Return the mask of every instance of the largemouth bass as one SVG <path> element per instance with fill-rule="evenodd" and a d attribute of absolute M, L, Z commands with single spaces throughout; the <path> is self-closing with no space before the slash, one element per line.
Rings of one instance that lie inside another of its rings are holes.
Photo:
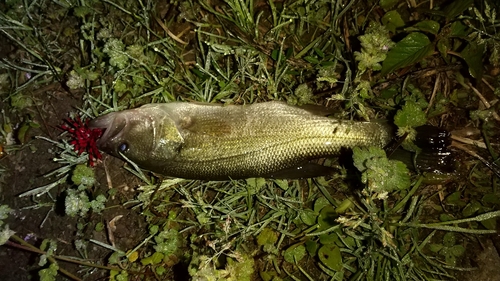
<path fill-rule="evenodd" d="M 175 102 L 160 104 L 150 104 L 134 109 L 111 113 L 90 121 L 90 128 L 100 128 L 105 130 L 102 136 L 97 142 L 99 149 L 118 157 L 124 156 L 142 168 L 164 175 L 189 179 L 222 180 L 259 177 L 295 178 L 318 176 L 323 172 L 320 165 L 316 164 L 319 169 L 310 169 L 308 162 L 314 159 L 338 155 L 343 148 L 351 148 L 357 146 L 384 146 L 391 140 L 391 131 L 388 125 L 380 122 L 360 122 L 340 120 L 326 117 L 324 111 L 311 108 L 294 107 L 281 102 L 269 102 L 246 105 L 221 105 Z"/>

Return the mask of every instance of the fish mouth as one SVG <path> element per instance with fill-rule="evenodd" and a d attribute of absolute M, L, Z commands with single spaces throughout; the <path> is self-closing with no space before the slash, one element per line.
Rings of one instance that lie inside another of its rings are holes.
<path fill-rule="evenodd" d="M 99 129 L 103 131 L 102 136 L 96 141 L 97 147 L 101 150 L 108 152 L 115 152 L 115 148 L 111 147 L 113 144 L 113 140 L 117 139 L 122 133 L 127 124 L 126 118 L 121 118 L 116 112 L 110 113 L 92 120 L 89 123 L 89 129 Z"/>

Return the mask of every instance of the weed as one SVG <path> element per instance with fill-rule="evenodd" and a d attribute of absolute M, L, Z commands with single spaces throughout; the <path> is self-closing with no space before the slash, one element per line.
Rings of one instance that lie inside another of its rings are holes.
<path fill-rule="evenodd" d="M 101 159 L 94 142 L 102 132 L 91 132 L 82 121 L 70 122 L 58 140 L 39 137 L 53 145 L 51 152 L 59 167 L 44 176 L 50 183 L 18 192 L 36 203 L 24 210 L 51 207 L 44 222 L 64 198 L 66 215 L 79 218 L 73 244 L 81 260 L 58 255 L 55 240 L 45 240 L 38 248 L 20 238 L 3 221 L 10 210 L 4 204 L 0 208 L 1 243 L 40 254 L 39 273 L 41 280 L 56 280 L 58 272 L 77 280 L 58 260 L 82 265 L 88 277 L 94 268 L 103 269 L 110 280 L 135 280 L 173 279 L 175 266 L 183 267 L 193 280 L 255 280 L 259 275 L 262 280 L 440 280 L 455 278 L 453 273 L 470 271 L 465 253 L 479 235 L 495 233 L 499 205 L 498 132 L 498 64 L 497 8 L 492 2 L 454 1 L 440 8 L 404 2 L 412 7 L 401 13 L 401 1 L 240 1 L 132 1 L 126 0 L 10 1 L 0 5 L 0 35 L 9 41 L 10 55 L 1 55 L 0 84 L 2 102 L 11 104 L 2 111 L 1 142 L 5 159 L 28 146 L 31 131 L 47 128 L 43 114 L 49 111 L 47 85 L 62 85 L 68 96 L 78 100 L 78 114 L 83 120 L 144 104 L 176 101 L 240 104 L 277 100 L 300 106 L 323 104 L 343 109 L 338 118 L 379 122 L 381 118 L 395 124 L 404 149 L 421 152 L 415 141 L 419 125 L 432 124 L 451 129 L 466 127 L 478 130 L 477 138 L 452 134 L 454 148 L 466 153 L 458 158 L 463 167 L 452 173 L 459 183 L 434 182 L 438 185 L 427 185 L 427 177 L 442 179 L 441 175 L 419 175 L 400 162 L 387 157 L 383 149 L 355 148 L 351 162 L 326 159 L 324 164 L 338 168 L 339 174 L 312 179 L 288 180 L 253 178 L 247 180 L 215 182 L 166 179 L 142 170 L 134 163 L 126 160 L 126 185 L 138 186 L 133 194 L 113 185 L 112 176 L 120 172 Z M 122 213 L 105 223 L 97 220 L 115 208 L 140 214 L 146 235 L 123 246 L 118 242 L 137 229 L 126 229 L 127 235 L 117 235 Z M 113 189 L 103 194 L 100 173 L 106 167 L 106 184 Z M 96 245 L 110 256 L 106 259 L 89 250 Z M 83 231 L 88 228 L 96 231 L 88 238 Z M 2 167 L 2 175 L 13 167 Z"/>

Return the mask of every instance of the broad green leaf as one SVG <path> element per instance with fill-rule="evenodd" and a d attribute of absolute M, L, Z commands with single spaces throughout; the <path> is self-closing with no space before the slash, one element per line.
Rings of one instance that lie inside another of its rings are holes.
<path fill-rule="evenodd" d="M 318 249 L 318 243 L 313 240 L 310 239 L 305 242 L 305 245 L 306 249 L 310 256 L 315 256 Z"/>
<path fill-rule="evenodd" d="M 153 264 L 151 265 L 158 264 L 163 260 L 164 256 L 165 255 L 159 252 L 155 252 L 154 254 L 146 258 L 141 259 L 141 260 L 142 265 L 146 265 Z"/>
<path fill-rule="evenodd" d="M 452 19 L 459 15 L 460 15 L 469 7 L 473 4 L 474 0 L 461 0 L 457 1 L 451 1 L 450 4 L 443 9 L 443 12 L 447 19 Z"/>
<path fill-rule="evenodd" d="M 443 240 L 443 245 L 446 247 L 451 247 L 455 245 L 456 243 L 456 238 L 454 233 L 452 232 L 448 232 L 444 235 Z"/>
<path fill-rule="evenodd" d="M 304 210 L 300 211 L 300 218 L 303 223 L 309 226 L 311 226 L 315 224 L 317 219 L 318 213 L 315 212 L 309 209 Z"/>
<path fill-rule="evenodd" d="M 277 185 L 277 186 L 283 190 L 288 190 L 289 186 L 289 184 L 287 180 L 277 179 L 272 181 Z"/>
<path fill-rule="evenodd" d="M 380 6 L 385 10 L 391 9 L 393 7 L 398 3 L 398 0 L 380 0 Z"/>
<path fill-rule="evenodd" d="M 450 248 L 450 253 L 454 255 L 455 257 L 459 257 L 463 255 L 465 251 L 465 248 L 461 245 L 454 245 L 454 246 Z"/>
<path fill-rule="evenodd" d="M 389 51 L 386 59 L 383 63 L 382 67 L 381 74 L 384 75 L 391 73 L 396 70 L 416 63 L 422 60 L 433 52 L 434 47 L 427 36 L 421 33 L 414 32 L 410 34 L 396 44 L 396 46 Z"/>
<path fill-rule="evenodd" d="M 270 272 L 261 271 L 260 273 L 259 271 L 259 274 L 262 280 L 266 281 L 270 281 L 274 278 L 276 277 L 276 273 L 272 271 Z"/>
<path fill-rule="evenodd" d="M 389 88 L 387 88 L 382 90 L 380 94 L 380 98 L 385 99 L 390 99 L 396 96 L 399 92 L 397 88 L 393 87 Z"/>
<path fill-rule="evenodd" d="M 331 204 L 330 203 L 325 197 L 321 197 L 317 199 L 314 204 L 314 211 L 318 213 L 326 206 Z"/>
<path fill-rule="evenodd" d="M 496 218 L 492 218 L 485 220 L 481 221 L 481 224 L 487 229 L 491 230 L 495 230 L 496 228 Z"/>
<path fill-rule="evenodd" d="M 440 214 L 439 219 L 442 222 L 451 221 L 455 219 L 454 217 L 448 214 Z"/>
<path fill-rule="evenodd" d="M 469 68 L 469 72 L 471 76 L 477 79 L 481 79 L 483 74 L 483 69 L 484 69 L 482 61 L 485 50 L 485 44 L 477 44 L 474 42 L 470 42 L 464 49 L 461 53 L 461 55 L 466 62 Z"/>
<path fill-rule="evenodd" d="M 246 179 L 247 186 L 247 190 L 250 195 L 253 195 L 259 192 L 263 186 L 264 187 L 266 184 L 266 180 L 263 178 L 250 178 Z"/>
<path fill-rule="evenodd" d="M 446 203 L 451 205 L 460 206 L 465 206 L 466 204 L 461 198 L 461 192 L 459 191 L 457 191 L 447 196 L 445 200 Z"/>
<path fill-rule="evenodd" d="M 351 249 L 354 249 L 352 248 L 356 247 L 356 241 L 353 237 L 349 236 L 345 237 L 344 236 L 343 241 L 344 245 Z"/>
<path fill-rule="evenodd" d="M 495 194 L 487 194 L 482 197 L 481 202 L 485 203 L 496 204 L 500 205 L 500 198 Z"/>
<path fill-rule="evenodd" d="M 444 59 L 447 59 L 448 54 L 448 50 L 450 50 L 450 42 L 448 38 L 442 38 L 444 39 L 440 39 L 437 43 L 437 47 L 441 55 Z"/>
<path fill-rule="evenodd" d="M 444 246 L 441 244 L 431 244 L 430 243 L 429 248 L 432 252 L 438 253 Z"/>
<path fill-rule="evenodd" d="M 432 34 L 436 34 L 439 32 L 440 26 L 438 22 L 431 20 L 423 20 L 414 25 L 414 27 L 422 31 L 431 33 Z"/>
<path fill-rule="evenodd" d="M 268 244 L 272 244 L 271 245 L 277 242 L 278 238 L 278 234 L 273 230 L 269 228 L 264 228 L 259 234 L 257 237 L 257 243 L 260 247 L 261 246 Z"/>
<path fill-rule="evenodd" d="M 341 253 L 340 249 L 337 245 L 333 244 L 329 244 L 331 245 L 326 245 L 321 247 L 318 252 L 318 255 L 321 262 L 329 268 L 336 271 L 341 271 L 343 266 Z"/>
<path fill-rule="evenodd" d="M 306 251 L 305 247 L 301 244 L 297 244 L 299 245 L 293 245 L 286 250 L 283 255 L 285 260 L 286 261 L 290 263 L 296 263 L 300 261 L 305 255 Z"/>
<path fill-rule="evenodd" d="M 451 251 L 447 251 L 445 255 L 445 259 L 447 264 L 451 266 L 455 266 L 456 264 L 456 258 L 452 253 Z"/>
<path fill-rule="evenodd" d="M 387 12 L 381 19 L 383 26 L 384 26 L 390 31 L 394 33 L 398 27 L 403 27 L 405 24 L 400 14 L 395 10 Z"/>
<path fill-rule="evenodd" d="M 450 36 L 455 37 L 461 37 L 461 38 L 465 37 L 469 34 L 468 29 L 468 27 L 461 22 L 460 21 L 456 21 L 452 23 L 450 29 Z"/>
<path fill-rule="evenodd" d="M 279 50 L 275 50 L 277 49 L 271 51 L 271 58 L 276 61 L 278 60 L 279 56 Z"/>
<path fill-rule="evenodd" d="M 463 216 L 465 217 L 469 217 L 473 215 L 482 209 L 482 204 L 475 200 L 467 204 L 467 205 L 462 211 Z"/>
<path fill-rule="evenodd" d="M 338 215 L 335 211 L 335 209 L 332 205 L 328 205 L 323 208 L 320 213 L 318 217 L 319 231 L 327 229 L 337 224 L 335 220 L 337 219 Z"/>
<path fill-rule="evenodd" d="M 326 234 L 320 235 L 320 239 L 319 241 L 322 245 L 333 244 L 337 242 L 339 240 L 337 234 L 335 233 L 329 233 L 331 234 Z"/>

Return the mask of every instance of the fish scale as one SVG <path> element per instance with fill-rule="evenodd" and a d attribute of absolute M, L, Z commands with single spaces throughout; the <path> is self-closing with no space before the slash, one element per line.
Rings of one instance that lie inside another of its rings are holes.
<path fill-rule="evenodd" d="M 219 180 L 255 177 L 268 177 L 285 170 L 300 166 L 309 160 L 338 155 L 342 148 L 351 148 L 357 146 L 374 146 L 383 147 L 391 140 L 391 129 L 382 122 L 365 122 L 345 121 L 329 118 L 313 110 L 291 106 L 281 102 L 270 102 L 239 106 L 233 105 L 227 106 L 176 102 L 165 104 L 151 104 L 135 109 L 112 113 L 92 121 L 91 126 L 107 129 L 98 144 L 101 149 L 116 156 L 120 156 L 120 152 L 141 167 L 163 175 L 194 179 Z M 119 146 L 125 142 L 127 151 L 119 151 Z"/>

